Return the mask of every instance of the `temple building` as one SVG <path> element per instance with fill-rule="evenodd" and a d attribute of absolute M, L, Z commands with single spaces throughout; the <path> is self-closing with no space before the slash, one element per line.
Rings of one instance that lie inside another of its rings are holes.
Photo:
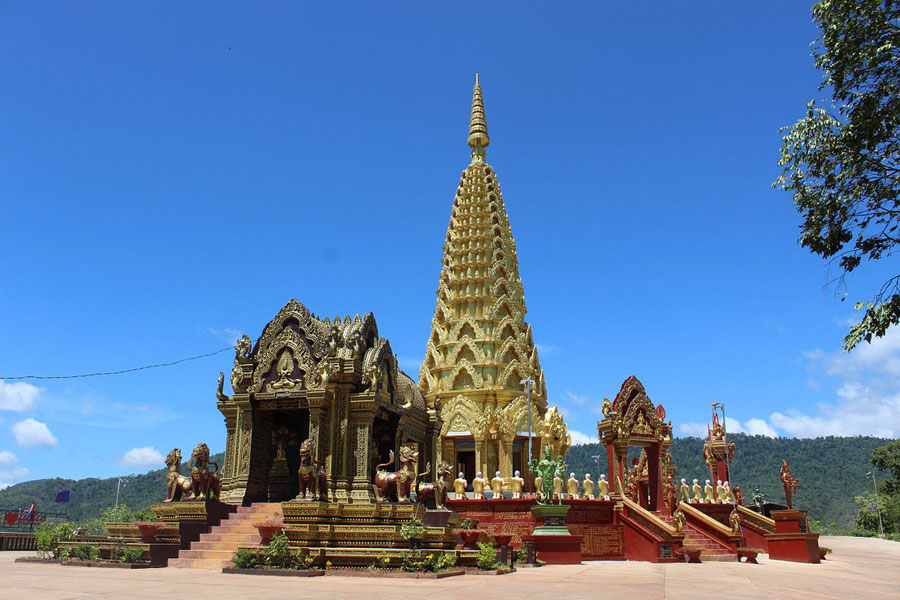
<path fill-rule="evenodd" d="M 293 298 L 269 321 L 254 346 L 246 335 L 237 345 L 231 379 L 234 394 L 229 397 L 223 393 L 224 375 L 220 375 L 217 406 L 224 416 L 227 429 L 221 500 L 244 505 L 258 501 L 279 502 L 293 499 L 298 493 L 299 446 L 306 438 L 312 440 L 316 461 L 325 468 L 328 500 L 344 502 L 370 502 L 374 499 L 372 485 L 376 465 L 398 455 L 401 445 L 410 446 L 419 453 L 419 467 L 432 460 L 440 424 L 435 411 L 426 409 L 424 398 L 412 379 L 398 369 L 396 358 L 387 339 L 379 336 L 373 315 L 329 319 L 318 317 Z"/>
<path fill-rule="evenodd" d="M 438 456 L 471 481 L 478 471 L 493 474 L 497 469 L 507 478 L 516 470 L 527 471 L 528 427 L 528 400 L 522 381 L 531 379 L 532 456 L 537 457 L 542 446 L 549 445 L 554 456 L 565 453 L 572 440 L 556 407 L 548 409 L 545 380 L 531 328 L 525 320 L 526 308 L 522 281 L 519 275 L 516 248 L 496 173 L 484 158 L 490 143 L 481 88 L 476 74 L 468 139 L 472 161 L 462 173 L 455 196 L 445 242 L 435 310 L 418 384 L 430 409 L 436 409 L 442 423 Z"/>

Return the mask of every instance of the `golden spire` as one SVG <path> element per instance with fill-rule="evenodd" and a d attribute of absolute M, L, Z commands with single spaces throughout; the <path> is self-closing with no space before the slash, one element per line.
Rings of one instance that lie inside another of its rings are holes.
<path fill-rule="evenodd" d="M 483 159 L 484 155 L 484 150 L 490 143 L 486 121 L 482 93 L 478 77 L 478 73 L 476 73 L 476 79 L 474 87 L 468 141 L 468 145 L 473 148 L 473 161 L 477 157 Z"/>

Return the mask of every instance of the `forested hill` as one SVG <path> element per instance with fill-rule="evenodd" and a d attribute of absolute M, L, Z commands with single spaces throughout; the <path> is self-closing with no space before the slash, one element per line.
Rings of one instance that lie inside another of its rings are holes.
<path fill-rule="evenodd" d="M 758 487 L 768 501 L 784 504 L 784 495 L 779 476 L 782 459 L 788 460 L 793 475 L 800 481 L 793 503 L 794 507 L 808 509 L 811 519 L 852 529 L 859 508 L 855 502 L 855 497 L 872 488 L 872 483 L 866 479 L 866 473 L 872 469 L 870 461 L 872 450 L 889 440 L 871 437 L 830 437 L 810 439 L 776 438 L 730 434 L 728 438 L 736 443 L 736 455 L 731 466 L 732 486 L 740 485 L 747 502 L 751 501 L 754 488 Z M 672 460 L 678 468 L 677 477 L 687 479 L 689 485 L 695 477 L 702 482 L 710 477 L 709 471 L 702 459 L 703 438 L 674 438 L 671 447 Z M 580 480 L 585 472 L 591 472 L 595 480 L 598 472 L 596 463 L 590 456 L 601 455 L 601 472 L 607 472 L 605 447 L 595 444 L 571 447 L 567 457 L 568 469 L 577 473 Z"/>
<path fill-rule="evenodd" d="M 847 528 L 853 527 L 858 508 L 853 498 L 872 488 L 865 475 L 872 467 L 869 461 L 874 448 L 884 444 L 887 440 L 870 437 L 831 437 L 811 439 L 773 438 L 735 434 L 728 437 L 736 443 L 736 454 L 732 467 L 732 485 L 740 485 L 749 503 L 755 487 L 759 487 L 769 501 L 784 503 L 783 492 L 779 477 L 782 457 L 789 462 L 793 474 L 801 482 L 793 505 L 810 510 L 810 518 Z M 24 482 L 0 491 L 0 510 L 12 510 L 30 506 L 33 501 L 39 511 L 64 512 L 75 522 L 98 516 L 100 510 L 115 504 L 116 478 L 99 479 L 89 478 L 79 480 L 49 479 Z M 120 491 L 120 501 L 133 509 L 140 509 L 165 498 L 165 468 L 129 477 L 129 483 Z M 687 437 L 674 439 L 670 450 L 680 478 L 706 480 L 709 475 L 701 456 L 703 439 Z M 607 472 L 605 450 L 595 443 L 571 448 L 567 458 L 569 470 L 578 473 L 579 480 L 586 471 L 597 477 L 597 466 L 590 456 L 601 455 L 601 472 Z M 65 505 L 53 503 L 57 491 L 71 489 L 71 501 Z M 221 464 L 224 455 L 218 453 L 212 460 Z"/>
<path fill-rule="evenodd" d="M 116 497 L 117 477 L 103 479 L 91 478 L 76 480 L 58 478 L 37 480 L 25 482 L 0 490 L 0 511 L 15 510 L 22 508 L 28 508 L 33 502 L 38 512 L 57 512 L 66 514 L 71 521 L 79 522 L 98 517 L 101 510 L 115 504 Z M 119 502 L 125 504 L 132 509 L 140 509 L 161 501 L 166 497 L 165 468 L 126 477 L 128 483 L 120 488 Z M 54 499 L 60 490 L 70 490 L 70 501 L 66 503 L 55 503 Z M 211 457 L 212 462 L 223 465 L 224 454 L 220 453 Z M 188 474 L 186 463 L 182 466 L 184 474 Z"/>

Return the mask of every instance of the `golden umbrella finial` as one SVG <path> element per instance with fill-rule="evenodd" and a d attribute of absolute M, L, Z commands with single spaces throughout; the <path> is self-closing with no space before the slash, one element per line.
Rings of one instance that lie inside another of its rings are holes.
<path fill-rule="evenodd" d="M 473 158 L 477 155 L 483 158 L 484 154 L 484 150 L 490 143 L 486 121 L 481 88 L 479 82 L 478 72 L 476 78 L 474 87 L 468 141 L 468 145 L 473 148 Z"/>

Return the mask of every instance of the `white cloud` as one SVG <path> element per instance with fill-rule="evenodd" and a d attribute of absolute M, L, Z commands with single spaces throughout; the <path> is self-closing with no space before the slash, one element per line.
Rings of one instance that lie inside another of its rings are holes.
<path fill-rule="evenodd" d="M 543 355 L 544 357 L 559 354 L 561 351 L 559 347 L 554 345 L 545 345 L 538 343 L 534 343 L 540 355 Z"/>
<path fill-rule="evenodd" d="M 677 428 L 680 433 L 685 436 L 702 437 L 708 436 L 707 425 L 703 423 L 693 422 L 685 422 L 677 424 Z"/>
<path fill-rule="evenodd" d="M 880 391 L 856 381 L 847 381 L 837 390 L 838 402 L 835 406 L 819 405 L 816 414 L 812 415 L 795 410 L 773 413 L 770 418 L 776 427 L 798 437 L 814 437 L 830 435 L 850 436 L 855 435 L 870 435 L 887 438 L 895 438 L 900 432 L 900 393 Z"/>
<path fill-rule="evenodd" d="M 132 448 L 116 459 L 117 463 L 124 466 L 140 467 L 161 466 L 165 461 L 164 456 L 154 448 L 150 446 Z"/>
<path fill-rule="evenodd" d="M 587 400 L 587 396 L 579 396 L 572 392 L 567 390 L 566 393 L 570 401 L 575 404 L 580 406 L 585 404 Z"/>
<path fill-rule="evenodd" d="M 56 447 L 58 443 L 57 439 L 51 432 L 45 423 L 40 422 L 32 418 L 28 418 L 12 425 L 11 430 L 18 445 L 30 448 L 37 447 Z"/>
<path fill-rule="evenodd" d="M 811 373 L 840 379 L 833 403 L 818 405 L 815 410 L 807 412 L 791 409 L 773 413 L 769 420 L 776 428 L 798 437 L 813 437 L 831 435 L 869 435 L 892 438 L 900 434 L 900 328 L 895 327 L 888 330 L 884 337 L 875 339 L 870 343 L 863 342 L 850 352 L 826 352 L 819 348 L 805 353 Z"/>
<path fill-rule="evenodd" d="M 418 358 L 408 358 L 398 357 L 398 364 L 401 368 L 403 370 L 412 377 L 417 380 L 420 367 L 422 363 L 422 359 Z"/>
<path fill-rule="evenodd" d="M 24 382 L 7 383 L 0 379 L 0 410 L 6 410 L 18 412 L 22 412 L 34 409 L 38 403 L 39 396 L 43 389 Z"/>
<path fill-rule="evenodd" d="M 766 420 L 758 418 L 751 418 L 742 423 L 738 420 L 730 417 L 726 417 L 726 431 L 733 433 L 743 433 L 751 435 L 761 435 L 771 437 L 778 437 L 778 432 Z M 681 435 L 705 438 L 708 436 L 708 425 L 704 423 L 690 422 L 678 424 L 678 430 Z"/>
<path fill-rule="evenodd" d="M 221 340 L 231 344 L 236 344 L 238 340 L 242 337 L 243 333 L 239 330 L 228 328 L 217 329 L 203 324 L 200 328 L 208 333 Z"/>
<path fill-rule="evenodd" d="M 29 473 L 27 468 L 19 466 L 17 456 L 13 453 L 9 451 L 0 451 L 0 490 L 8 487 Z"/>
<path fill-rule="evenodd" d="M 49 396 L 42 401 L 42 406 L 52 415 L 55 422 L 84 426 L 106 428 L 154 428 L 179 418 L 179 414 L 174 411 L 172 407 L 158 404 L 154 405 L 142 403 L 128 403 L 110 399 L 98 394 L 89 388 L 71 388 L 57 396 Z M 182 406 L 183 402 L 178 399 L 173 399 L 173 406 Z M 215 380 L 209 383 L 211 391 L 215 389 Z"/>
<path fill-rule="evenodd" d="M 569 429 L 568 432 L 571 436 L 572 440 L 572 445 L 581 445 L 593 443 L 598 442 L 598 439 L 593 439 L 586 434 L 582 432 L 575 430 Z"/>

